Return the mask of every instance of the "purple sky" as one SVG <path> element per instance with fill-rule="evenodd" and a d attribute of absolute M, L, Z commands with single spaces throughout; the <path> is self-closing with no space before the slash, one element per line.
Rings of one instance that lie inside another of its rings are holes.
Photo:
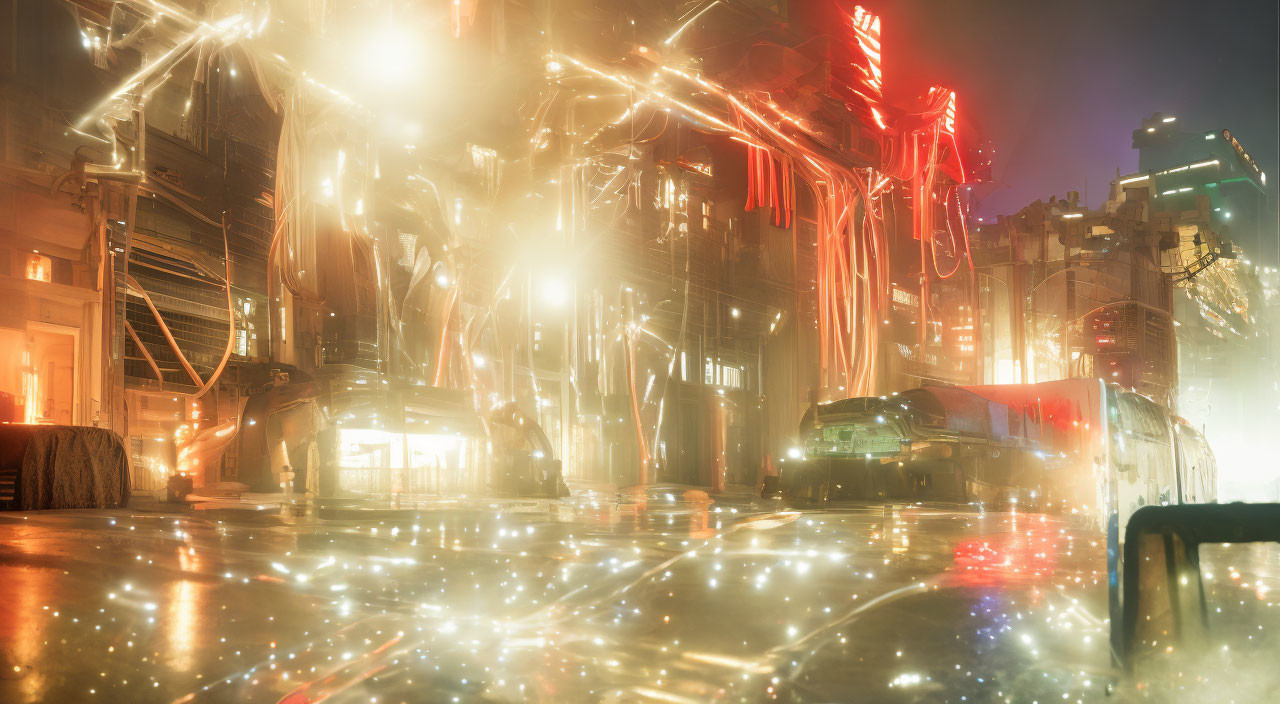
<path fill-rule="evenodd" d="M 981 188 L 981 215 L 1011 214 L 1033 201 L 1079 189 L 1093 207 L 1103 200 L 1118 167 L 1122 173 L 1137 169 L 1137 152 L 1131 148 L 1131 134 L 1143 117 L 1158 111 L 1177 116 L 1181 127 L 1189 131 L 1229 128 L 1268 174 L 1273 193 L 1280 180 L 1277 50 L 1279 40 L 1277 0 L 1225 0 L 1221 2 L 1188 2 L 1176 0 L 918 0 L 865 3 L 883 13 L 885 89 L 909 95 L 934 82 L 956 89 L 963 137 L 983 136 L 995 144 L 994 183 Z"/>

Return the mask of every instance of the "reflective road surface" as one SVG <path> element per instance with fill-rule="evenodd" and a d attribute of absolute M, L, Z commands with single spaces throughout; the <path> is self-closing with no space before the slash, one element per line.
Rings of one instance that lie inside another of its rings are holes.
<path fill-rule="evenodd" d="M 157 504 L 124 510 L 0 514 L 0 702 L 396 702 L 531 701 L 685 702 L 730 701 L 1001 702 L 1104 701 L 1113 678 L 1107 646 L 1105 540 L 1059 517 L 953 504 L 855 504 L 820 510 L 789 510 L 778 503 L 669 487 L 630 497 L 586 493 L 562 502 L 461 500 L 386 512 L 343 506 L 287 508 L 210 504 L 183 511 Z M 1244 609 L 1269 608 L 1272 573 L 1215 576 Z M 1202 672 L 1177 672 L 1184 695 L 1206 679 Z M 1143 698 L 1153 691 L 1119 686 L 1120 698 Z"/>

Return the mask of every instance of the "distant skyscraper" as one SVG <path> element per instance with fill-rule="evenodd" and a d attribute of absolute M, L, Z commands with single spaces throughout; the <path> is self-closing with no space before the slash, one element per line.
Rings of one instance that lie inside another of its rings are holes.
<path fill-rule="evenodd" d="M 1280 239 L 1273 204 L 1269 200 L 1266 185 L 1267 176 L 1237 138 L 1227 129 L 1198 132 L 1181 131 L 1176 117 L 1157 113 L 1142 122 L 1141 127 L 1133 132 L 1133 147 L 1139 151 L 1139 172 L 1121 178 L 1121 184 L 1132 187 L 1148 180 L 1158 211 L 1196 210 L 1197 196 L 1209 196 L 1214 228 L 1242 246 L 1255 257 L 1280 263 Z"/>

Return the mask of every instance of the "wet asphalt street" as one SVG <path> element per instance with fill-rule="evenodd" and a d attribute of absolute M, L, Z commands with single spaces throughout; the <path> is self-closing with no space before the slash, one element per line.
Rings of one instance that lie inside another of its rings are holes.
<path fill-rule="evenodd" d="M 562 502 L 462 500 L 382 512 L 353 507 L 215 506 L 175 511 L 157 503 L 126 510 L 0 514 L 0 702 L 216 702 L 741 701 L 987 702 L 1101 701 L 1108 682 L 1105 540 L 1056 517 L 958 505 L 856 504 L 822 510 L 795 510 L 749 497 L 711 499 L 701 492 L 671 486 L 628 499 L 586 494 Z"/>

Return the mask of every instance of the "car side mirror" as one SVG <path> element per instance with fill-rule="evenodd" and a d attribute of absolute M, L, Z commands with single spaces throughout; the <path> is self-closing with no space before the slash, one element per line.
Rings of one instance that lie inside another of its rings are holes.
<path fill-rule="evenodd" d="M 1177 529 L 1142 531 L 1128 538 L 1125 547 L 1125 598 L 1124 621 L 1127 668 L 1133 669 L 1143 654 L 1151 652 L 1161 644 L 1201 638 L 1205 635 L 1204 590 L 1199 568 L 1198 545 L 1189 543 Z"/>
<path fill-rule="evenodd" d="M 1280 504 L 1195 504 L 1143 507 L 1134 512 L 1127 524 L 1123 549 L 1123 584 L 1120 608 L 1121 623 L 1112 622 L 1114 654 L 1127 672 L 1139 670 L 1149 655 L 1188 644 L 1203 643 L 1210 634 L 1204 579 L 1200 567 L 1200 547 L 1204 544 L 1232 544 L 1258 542 L 1280 542 Z"/>

